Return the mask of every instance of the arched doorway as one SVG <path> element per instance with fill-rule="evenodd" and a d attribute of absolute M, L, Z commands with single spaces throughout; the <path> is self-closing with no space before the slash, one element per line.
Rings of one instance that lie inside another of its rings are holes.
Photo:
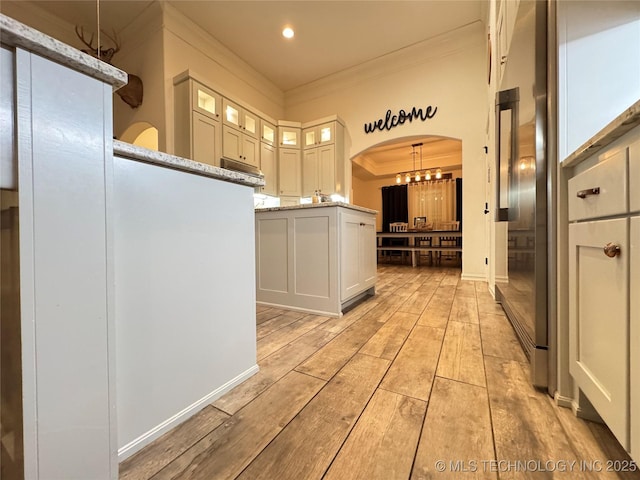
<path fill-rule="evenodd" d="M 122 141 L 146 148 L 158 151 L 158 130 L 154 126 L 147 122 L 136 122 L 128 127 L 121 136 Z"/>
<path fill-rule="evenodd" d="M 440 170 L 443 176 L 453 179 L 462 178 L 462 143 L 460 139 L 438 136 L 413 136 L 398 138 L 375 145 L 357 154 L 352 158 L 351 201 L 355 204 L 382 212 L 382 187 L 398 185 L 398 175 L 400 175 L 400 183 L 406 184 L 406 173 L 421 172 L 421 181 L 428 170 L 435 177 L 436 170 Z M 377 229 L 382 230 L 382 215 L 378 214 Z M 419 147 L 411 147 L 418 144 L 422 144 L 422 160 L 419 155 Z M 411 183 L 415 183 L 415 175 L 411 175 Z"/>

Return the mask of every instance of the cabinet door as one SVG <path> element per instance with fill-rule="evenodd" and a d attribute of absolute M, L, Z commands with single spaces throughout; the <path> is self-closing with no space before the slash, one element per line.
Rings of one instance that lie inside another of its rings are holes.
<path fill-rule="evenodd" d="M 629 281 L 628 218 L 573 224 L 569 225 L 569 282 L 570 372 L 577 384 L 593 405 L 624 448 L 629 448 L 629 366 L 628 329 L 629 307 L 628 299 Z M 620 247 L 620 254 L 612 258 L 605 255 L 602 248 L 610 242 Z"/>
<path fill-rule="evenodd" d="M 224 97 L 222 101 L 223 107 L 223 122 L 224 124 L 237 129 L 241 129 L 241 108 L 236 104 L 225 98 Z"/>
<path fill-rule="evenodd" d="M 275 145 L 276 139 L 276 129 L 274 125 L 266 121 L 261 119 L 261 141 L 270 145 Z"/>
<path fill-rule="evenodd" d="M 357 215 L 343 212 L 341 215 L 340 234 L 340 284 L 341 302 L 347 300 L 360 292 L 361 288 L 362 275 L 360 271 L 360 262 L 361 224 L 360 217 Z"/>
<path fill-rule="evenodd" d="M 259 165 L 259 142 L 256 138 L 243 134 L 242 137 L 242 144 L 241 161 L 247 164 L 258 167 Z"/>
<path fill-rule="evenodd" d="M 317 145 L 324 145 L 333 144 L 335 141 L 335 130 L 336 122 L 328 122 L 330 123 L 323 124 L 317 127 Z"/>
<path fill-rule="evenodd" d="M 195 81 L 192 81 L 192 106 L 193 110 L 198 112 L 215 120 L 220 120 L 221 101 L 221 97 L 212 90 L 202 85 Z"/>
<path fill-rule="evenodd" d="M 318 149 L 314 149 L 304 150 L 302 170 L 302 196 L 311 196 L 319 188 L 318 167 Z"/>
<path fill-rule="evenodd" d="M 335 144 L 321 146 L 317 148 L 318 156 L 318 171 L 319 173 L 318 186 L 323 193 L 328 194 L 336 193 L 336 173 L 335 150 Z"/>
<path fill-rule="evenodd" d="M 244 133 L 252 137 L 257 139 L 259 136 L 259 118 L 254 114 L 247 110 L 242 110 L 242 120 L 241 127 Z"/>
<path fill-rule="evenodd" d="M 299 148 L 300 144 L 301 128 L 282 126 L 278 127 L 279 137 L 280 146 L 284 148 Z"/>
<path fill-rule="evenodd" d="M 277 171 L 275 149 L 273 146 L 265 143 L 261 143 L 260 162 L 260 167 L 265 179 L 265 186 L 261 188 L 261 192 L 268 195 L 276 196 L 278 195 L 277 178 Z"/>
<path fill-rule="evenodd" d="M 242 154 L 243 140 L 243 136 L 240 131 L 223 124 L 223 137 L 222 144 L 223 156 L 227 158 L 239 161 L 243 161 Z"/>
<path fill-rule="evenodd" d="M 375 218 L 369 216 L 363 217 L 360 224 L 359 267 L 361 274 L 361 283 L 363 288 L 368 288 L 375 285 L 377 270 L 377 253 L 376 249 L 377 243 Z"/>
<path fill-rule="evenodd" d="M 300 196 L 301 188 L 300 182 L 301 164 L 300 166 L 301 160 L 300 151 L 296 149 L 280 149 L 279 152 L 279 169 L 278 167 L 280 194 L 282 195 L 293 196 Z"/>
<path fill-rule="evenodd" d="M 631 217 L 630 224 L 630 292 L 632 292 L 630 300 L 630 376 L 631 382 L 630 386 L 631 392 L 630 400 L 632 408 L 630 410 L 631 436 L 631 457 L 640 464 L 640 295 L 637 294 L 640 290 L 640 216 Z"/>
<path fill-rule="evenodd" d="M 375 219 L 369 215 L 342 211 L 340 215 L 340 262 L 340 290 L 342 303 L 347 300 L 375 285 L 377 268 L 376 259 L 376 230 Z"/>
<path fill-rule="evenodd" d="M 192 114 L 193 118 L 192 159 L 198 162 L 204 163 L 215 166 L 219 166 L 220 150 L 220 122 L 211 119 L 211 118 L 194 111 Z"/>

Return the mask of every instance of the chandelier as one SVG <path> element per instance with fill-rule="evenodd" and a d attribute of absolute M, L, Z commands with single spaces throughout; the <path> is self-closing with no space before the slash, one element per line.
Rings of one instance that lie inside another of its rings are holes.
<path fill-rule="evenodd" d="M 429 181 L 432 180 L 432 175 L 431 170 L 427 169 L 425 172 L 422 167 L 422 158 L 423 160 L 422 148 L 423 142 L 417 143 L 411 145 L 412 149 L 413 171 L 402 173 L 398 173 L 396 176 L 396 184 L 401 184 L 403 176 L 406 183 L 415 182 L 419 182 L 423 180 Z M 419 151 L 420 159 L 420 168 L 416 171 L 416 147 L 420 147 Z M 434 179 L 442 179 L 442 170 L 438 167 L 435 171 Z"/>

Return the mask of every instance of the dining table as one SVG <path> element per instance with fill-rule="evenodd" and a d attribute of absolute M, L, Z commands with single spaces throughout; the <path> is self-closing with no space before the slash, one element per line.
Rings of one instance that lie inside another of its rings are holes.
<path fill-rule="evenodd" d="M 462 232 L 459 230 L 437 230 L 415 229 L 409 229 L 404 232 L 376 232 L 378 252 L 389 252 L 393 251 L 404 252 L 410 252 L 412 255 L 412 265 L 415 267 L 418 263 L 416 253 L 424 252 L 437 253 L 439 259 L 442 252 L 454 252 L 458 254 L 462 252 L 462 244 L 461 246 Z M 383 239 L 407 239 L 404 245 L 383 245 Z M 452 241 L 456 244 L 443 244 L 443 240 L 447 242 Z"/>

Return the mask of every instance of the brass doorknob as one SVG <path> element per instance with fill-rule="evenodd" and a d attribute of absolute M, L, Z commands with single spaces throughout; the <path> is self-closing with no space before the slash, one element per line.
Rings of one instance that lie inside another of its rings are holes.
<path fill-rule="evenodd" d="M 605 245 L 603 249 L 604 253 L 607 257 L 613 258 L 620 254 L 620 248 L 619 246 L 615 244 L 610 242 Z"/>

